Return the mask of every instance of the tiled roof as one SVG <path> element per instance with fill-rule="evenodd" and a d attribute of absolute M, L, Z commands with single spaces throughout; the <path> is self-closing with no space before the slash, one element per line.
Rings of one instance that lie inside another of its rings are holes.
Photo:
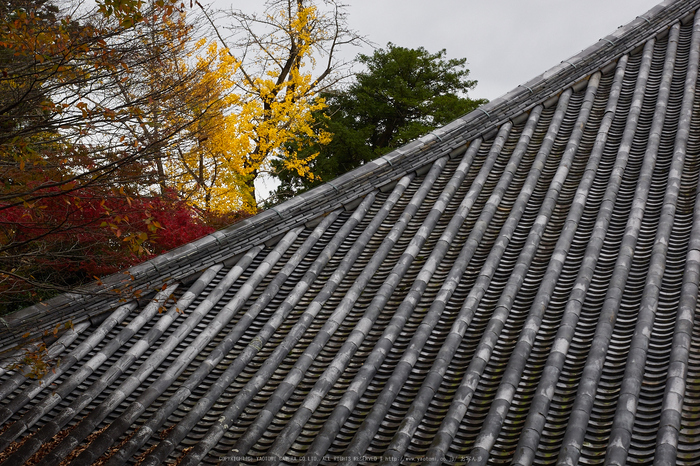
<path fill-rule="evenodd" d="M 574 57 L 467 116 L 380 159 L 260 215 L 108 279 L 84 293 L 66 295 L 6 317 L 0 339 L 4 360 L 0 368 L 0 460 L 7 464 L 152 464 L 280 463 L 365 464 L 371 462 L 436 464 L 450 458 L 461 464 L 700 464 L 700 316 L 696 316 L 700 263 L 700 88 L 696 88 L 700 55 L 700 0 L 665 2 Z M 53 369 L 40 380 L 27 379 L 11 365 L 22 358 L 22 335 L 46 332 Z M 70 319 L 74 326 L 53 336 L 53 328 Z M 123 298 L 141 290 L 140 299 Z"/>

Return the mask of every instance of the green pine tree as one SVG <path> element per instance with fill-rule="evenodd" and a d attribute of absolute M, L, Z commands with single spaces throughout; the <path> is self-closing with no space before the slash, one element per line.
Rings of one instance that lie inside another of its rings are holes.
<path fill-rule="evenodd" d="M 433 54 L 423 48 L 409 49 L 389 43 L 386 49 L 378 49 L 371 55 L 359 55 L 357 61 L 367 69 L 357 74 L 354 82 L 344 90 L 324 94 L 328 107 L 325 111 L 316 115 L 316 123 L 333 135 L 332 143 L 324 146 L 311 145 L 305 148 L 298 148 L 301 158 L 318 154 L 311 163 L 314 179 L 303 178 L 278 166 L 278 175 L 282 183 L 273 197 L 274 202 L 279 202 L 323 182 L 328 181 L 411 141 L 470 112 L 488 101 L 484 99 L 470 99 L 467 94 L 478 82 L 468 79 L 469 71 L 466 67 L 466 59 L 446 59 L 446 49 Z"/>

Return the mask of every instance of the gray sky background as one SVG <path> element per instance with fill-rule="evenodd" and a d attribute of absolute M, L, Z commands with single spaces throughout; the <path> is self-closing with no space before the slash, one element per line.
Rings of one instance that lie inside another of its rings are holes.
<path fill-rule="evenodd" d="M 445 47 L 449 58 L 467 58 L 471 78 L 479 82 L 470 96 L 494 99 L 581 51 L 658 4 L 660 0 L 399 0 L 347 0 L 349 25 L 381 47 L 390 41 L 398 45 L 411 48 L 422 46 L 433 53 Z M 361 52 L 371 54 L 371 48 Z"/>
<path fill-rule="evenodd" d="M 421 46 L 434 53 L 445 47 L 448 58 L 467 58 L 470 78 L 478 81 L 478 86 L 468 95 L 473 98 L 495 99 L 576 54 L 657 5 L 662 0 L 382 0 L 344 0 L 348 5 L 347 9 L 349 26 L 378 46 L 383 47 L 389 42 L 412 49 Z M 226 9 L 234 8 L 250 12 L 262 10 L 263 0 L 199 0 L 215 8 Z M 259 197 L 265 198 L 278 182 L 275 178 L 256 181 Z M 349 47 L 342 51 L 342 57 L 349 61 L 359 53 L 372 54 L 372 47 Z"/>
<path fill-rule="evenodd" d="M 467 58 L 471 78 L 479 82 L 469 97 L 494 99 L 581 51 L 658 4 L 660 0 L 386 0 L 344 0 L 347 8 L 349 26 L 381 48 L 389 42 L 408 48 L 424 47 L 433 54 L 444 47 L 449 58 Z M 223 9 L 232 8 L 250 12 L 262 10 L 263 0 L 200 0 L 204 4 Z M 343 58 L 352 59 L 359 53 L 371 54 L 371 47 L 348 47 L 342 51 Z"/>

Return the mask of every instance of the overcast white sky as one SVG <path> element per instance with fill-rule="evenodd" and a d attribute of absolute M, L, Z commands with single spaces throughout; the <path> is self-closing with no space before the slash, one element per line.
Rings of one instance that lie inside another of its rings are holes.
<path fill-rule="evenodd" d="M 432 52 L 445 48 L 450 58 L 467 58 L 471 78 L 480 82 L 471 96 L 494 99 L 581 51 L 658 4 L 660 0 L 374 0 L 347 0 L 349 25 L 382 47 L 390 41 L 398 45 L 411 48 L 422 46 Z"/>
<path fill-rule="evenodd" d="M 449 58 L 467 58 L 471 78 L 479 82 L 469 97 L 494 99 L 572 56 L 658 4 L 662 0 L 344 0 L 347 5 L 349 26 L 382 48 L 389 42 L 412 49 L 421 46 L 434 53 L 445 47 Z M 234 8 L 246 11 L 261 10 L 263 0 L 203 0 L 203 4 L 209 4 L 223 9 Z M 350 59 L 358 53 L 372 53 L 372 48 L 351 48 L 344 51 Z"/>
<path fill-rule="evenodd" d="M 478 86 L 468 95 L 473 98 L 495 99 L 581 51 L 649 10 L 663 0 L 344 0 L 348 5 L 347 9 L 349 26 L 378 46 L 383 47 L 389 42 L 412 49 L 422 46 L 433 53 L 445 47 L 448 58 L 467 58 L 470 78 L 478 81 Z M 263 0 L 200 0 L 203 4 L 222 9 L 239 9 L 249 12 L 262 10 Z M 371 47 L 350 47 L 343 52 L 343 56 L 350 60 L 359 53 L 372 54 Z M 259 192 L 264 198 L 277 184 L 275 179 L 260 180 Z"/>

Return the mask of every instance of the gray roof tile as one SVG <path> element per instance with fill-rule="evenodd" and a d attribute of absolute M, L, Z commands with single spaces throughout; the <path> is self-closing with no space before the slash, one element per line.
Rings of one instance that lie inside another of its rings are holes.
<path fill-rule="evenodd" d="M 104 280 L 105 285 L 65 295 L 7 317 L 0 338 L 0 462 L 42 464 L 204 464 L 294 463 L 299 456 L 314 464 L 410 463 L 418 457 L 433 465 L 448 457 L 477 464 L 692 464 L 700 445 L 700 322 L 695 314 L 700 276 L 700 100 L 696 95 L 700 57 L 700 0 L 666 1 L 592 46 L 478 110 L 356 170 L 259 215 Z M 70 319 L 76 325 L 47 341 L 55 369 L 38 382 L 14 367 L 21 358 L 25 331 L 37 336 Z M 141 291 L 145 297 L 123 301 L 129 291 Z"/>

